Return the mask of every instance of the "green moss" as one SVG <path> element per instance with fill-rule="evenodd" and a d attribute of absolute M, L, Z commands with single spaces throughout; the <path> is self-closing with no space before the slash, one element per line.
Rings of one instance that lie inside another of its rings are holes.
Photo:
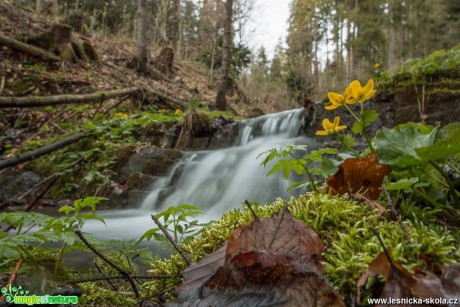
<path fill-rule="evenodd" d="M 383 217 L 379 219 L 374 212 L 364 204 L 355 202 L 341 197 L 335 197 L 327 194 L 310 192 L 298 198 L 293 198 L 287 203 L 283 200 L 279 199 L 273 203 L 262 206 L 254 206 L 254 210 L 259 217 L 268 217 L 287 205 L 294 218 L 302 221 L 315 230 L 327 247 L 324 257 L 324 266 L 327 277 L 338 291 L 345 297 L 356 294 L 356 282 L 369 264 L 382 250 L 375 235 L 371 232 L 371 227 L 375 228 L 382 238 L 386 246 L 391 248 L 395 259 L 409 269 L 423 266 L 422 258 L 429 259 L 435 264 L 441 264 L 460 260 L 460 254 L 457 247 L 460 242 L 459 229 L 449 230 L 433 223 L 422 222 L 416 218 L 406 219 L 400 222 L 388 220 Z M 200 237 L 196 237 L 181 245 L 194 261 L 199 261 L 204 255 L 214 252 L 225 242 L 236 227 L 253 220 L 251 213 L 247 210 L 232 210 L 203 230 Z M 154 261 L 150 273 L 176 275 L 186 269 L 186 263 L 175 253 L 171 258 Z M 172 278 L 164 280 L 158 280 L 146 283 L 152 294 L 157 293 L 170 289 L 181 282 L 180 278 Z"/>
<path fill-rule="evenodd" d="M 91 283 L 82 283 L 78 286 L 83 290 L 83 295 L 79 299 L 79 305 L 82 306 L 132 306 L 137 306 L 137 301 L 133 298 L 127 297 L 126 294 L 122 294 L 117 292 L 108 290 L 98 287 L 96 283 Z"/>
<path fill-rule="evenodd" d="M 18 79 L 10 86 L 10 90 L 12 91 L 14 95 L 20 95 L 22 94 L 33 86 L 33 85 L 30 81 L 19 79 Z"/>

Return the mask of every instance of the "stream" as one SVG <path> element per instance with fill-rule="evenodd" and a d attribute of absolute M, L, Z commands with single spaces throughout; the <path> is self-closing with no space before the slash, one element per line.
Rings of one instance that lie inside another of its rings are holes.
<path fill-rule="evenodd" d="M 101 239 L 137 239 L 147 230 L 155 226 L 149 215 L 166 210 L 170 206 L 175 206 L 185 203 L 200 207 L 206 213 L 198 217 L 201 223 L 217 219 L 225 212 L 234 208 L 241 208 L 244 200 L 257 201 L 263 204 L 271 202 L 280 197 L 286 199 L 290 196 L 287 191 L 289 183 L 281 174 L 265 175 L 271 169 L 270 164 L 265 167 L 260 165 L 264 157 L 256 158 L 263 152 L 276 147 L 280 147 L 291 144 L 304 144 L 315 147 L 315 141 L 303 135 L 302 126 L 302 109 L 297 109 L 262 116 L 240 122 L 239 134 L 233 146 L 227 148 L 214 150 L 187 152 L 175 166 L 170 169 L 168 176 L 160 178 L 154 183 L 147 197 L 136 209 L 118 210 L 102 210 L 97 213 L 104 218 L 106 225 L 96 221 L 90 221 L 86 223 L 83 230 Z M 304 191 L 294 190 L 290 194 L 296 196 Z"/>

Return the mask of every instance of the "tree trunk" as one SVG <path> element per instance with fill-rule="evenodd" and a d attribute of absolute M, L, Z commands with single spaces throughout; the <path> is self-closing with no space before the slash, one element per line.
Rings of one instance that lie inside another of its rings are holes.
<path fill-rule="evenodd" d="M 172 20 L 171 43 L 177 57 L 180 53 L 180 42 L 181 34 L 180 36 L 181 27 L 180 4 L 180 0 L 172 0 Z"/>
<path fill-rule="evenodd" d="M 41 13 L 45 11 L 45 8 L 46 4 L 45 0 L 37 0 L 36 3 L 36 9 L 37 13 Z"/>
<path fill-rule="evenodd" d="M 36 9 L 37 13 L 42 14 L 47 14 L 56 15 L 59 11 L 59 9 L 58 0 L 36 0 Z"/>
<path fill-rule="evenodd" d="M 216 107 L 220 110 L 225 110 L 227 106 L 226 93 L 231 82 L 230 81 L 229 72 L 231 61 L 231 57 L 232 33 L 232 22 L 233 4 L 233 0 L 226 0 L 226 16 L 224 24 L 224 32 L 222 54 L 222 77 L 220 87 L 216 99 Z"/>
<path fill-rule="evenodd" d="M 149 46 L 147 18 L 147 0 L 138 0 L 137 21 L 137 53 L 136 58 L 138 66 L 137 70 L 143 72 L 147 71 L 149 50 Z"/>

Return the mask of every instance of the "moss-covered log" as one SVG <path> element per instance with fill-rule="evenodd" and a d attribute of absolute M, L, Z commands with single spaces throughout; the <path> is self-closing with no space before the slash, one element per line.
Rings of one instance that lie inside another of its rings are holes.
<path fill-rule="evenodd" d="M 40 48 L 27 44 L 6 36 L 0 34 L 0 45 L 3 45 L 19 51 L 24 52 L 33 56 L 38 57 L 44 60 L 49 61 L 62 61 L 62 58 L 52 53 L 46 51 Z"/>
<path fill-rule="evenodd" d="M 43 96 L 10 97 L 0 97 L 0 108 L 9 108 L 14 107 L 18 108 L 33 107 L 40 107 L 52 105 L 87 103 L 98 102 L 112 98 L 135 94 L 141 91 L 141 89 L 137 87 L 131 87 L 129 88 L 100 92 L 89 94 L 69 94 L 65 95 Z"/>

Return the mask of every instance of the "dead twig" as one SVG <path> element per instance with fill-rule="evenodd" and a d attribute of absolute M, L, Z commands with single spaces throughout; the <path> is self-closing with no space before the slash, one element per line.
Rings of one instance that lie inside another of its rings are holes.
<path fill-rule="evenodd" d="M 120 104 L 128 98 L 130 97 L 130 95 L 126 95 L 123 97 L 118 101 L 114 104 L 108 108 L 103 113 L 103 115 L 107 115 L 109 111 L 120 105 Z"/>
<path fill-rule="evenodd" d="M 253 210 L 251 206 L 251 205 L 248 200 L 245 200 L 245 203 L 249 209 L 253 216 L 255 220 L 260 221 L 260 220 L 256 214 Z"/>
<path fill-rule="evenodd" d="M 136 285 L 134 281 L 130 276 L 131 276 L 131 274 L 116 264 L 114 263 L 103 254 L 90 244 L 83 235 L 80 229 L 78 229 L 74 231 L 76 234 L 85 245 L 97 256 L 120 273 L 124 278 L 128 280 L 135 294 L 136 298 L 139 298 L 140 296 L 139 292 Z"/>
<path fill-rule="evenodd" d="M 14 166 L 23 162 L 29 161 L 50 153 L 64 147 L 76 142 L 86 137 L 90 137 L 92 132 L 94 132 L 94 129 L 70 137 L 65 139 L 42 147 L 38 149 L 28 153 L 9 159 L 0 161 L 0 170 L 10 167 Z"/>
<path fill-rule="evenodd" d="M 115 275 L 111 276 L 96 277 L 81 279 L 70 281 L 70 283 L 75 283 L 73 284 L 88 282 L 107 280 L 124 279 L 126 279 L 126 276 L 122 275 Z M 161 275 L 157 274 L 149 275 L 143 275 L 129 274 L 129 276 L 133 279 L 152 279 L 150 280 L 159 279 L 164 279 L 178 277 L 180 276 L 166 275 Z"/>
<path fill-rule="evenodd" d="M 192 263 L 191 259 L 189 257 L 178 245 L 171 236 L 167 230 L 161 223 L 156 216 L 152 214 L 151 217 L 152 219 L 160 229 L 168 240 L 172 245 L 174 248 L 181 256 L 187 263 L 189 265 L 193 264 Z"/>
<path fill-rule="evenodd" d="M 100 267 L 97 263 L 94 263 L 94 264 L 96 268 L 102 276 L 103 280 L 106 280 L 110 285 L 115 292 L 118 292 L 118 288 L 111 282 L 110 277 L 111 277 L 110 274 L 106 276 L 102 269 Z"/>
<path fill-rule="evenodd" d="M 0 95 L 3 91 L 5 86 L 6 80 L 6 76 L 5 78 L 4 74 L 0 80 Z"/>
<path fill-rule="evenodd" d="M 23 260 L 21 257 L 17 262 L 15 267 L 10 276 L 6 285 L 5 286 L 6 288 L 10 287 L 8 286 L 13 283 L 21 266 L 23 262 Z M 3 302 L 4 300 L 4 296 L 0 297 L 0 302 Z"/>
<path fill-rule="evenodd" d="M 25 212 L 27 212 L 31 210 L 38 202 L 41 199 L 47 194 L 53 185 L 54 185 L 58 178 L 58 176 L 54 176 L 54 177 L 48 185 L 34 200 L 34 201 L 29 204 L 24 211 Z M 4 230 L 7 232 L 14 228 L 12 227 L 14 226 L 10 225 Z"/>

